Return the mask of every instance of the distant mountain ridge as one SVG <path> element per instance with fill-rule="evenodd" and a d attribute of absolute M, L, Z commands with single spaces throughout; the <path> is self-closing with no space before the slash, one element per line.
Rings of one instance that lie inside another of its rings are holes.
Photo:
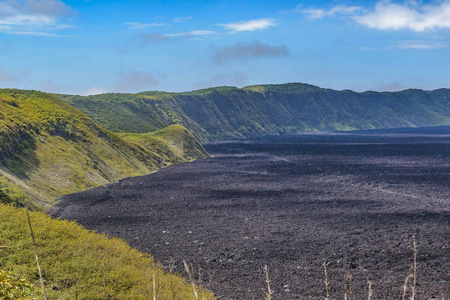
<path fill-rule="evenodd" d="M 203 142 L 226 139 L 311 131 L 353 130 L 446 125 L 450 124 L 450 89 L 427 91 L 413 89 L 396 92 L 377 92 L 369 91 L 361 93 L 348 90 L 338 91 L 300 83 L 290 83 L 277 85 L 258 85 L 241 88 L 229 87 L 219 87 L 180 93 L 156 92 L 145 92 L 137 94 L 107 94 L 87 96 L 58 95 L 65 101 L 78 108 L 104 127 L 115 132 L 132 132 L 139 133 L 153 131 L 177 123 L 184 126 Z"/>

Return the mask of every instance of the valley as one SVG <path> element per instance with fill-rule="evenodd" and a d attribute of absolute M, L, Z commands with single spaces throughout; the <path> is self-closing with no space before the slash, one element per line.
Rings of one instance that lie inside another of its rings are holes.
<path fill-rule="evenodd" d="M 404 280 L 413 270 L 413 235 L 417 242 L 417 299 L 441 298 L 450 296 L 450 207 L 448 188 L 450 176 L 450 126 L 352 132 L 298 134 L 216 142 L 204 145 L 212 157 L 165 168 L 146 176 L 128 178 L 80 193 L 63 196 L 49 212 L 55 217 L 74 220 L 87 228 L 123 238 L 132 246 L 149 253 L 167 267 L 173 258 L 177 272 L 183 272 L 182 260 L 191 262 L 196 270 L 199 262 L 203 285 L 211 289 L 218 298 L 237 299 L 262 299 L 266 288 L 264 266 L 268 265 L 274 299 L 324 299 L 325 293 L 323 262 L 327 263 L 331 299 L 343 298 L 345 290 L 345 277 L 348 271 L 352 276 L 353 299 L 367 299 L 368 281 L 372 281 L 373 299 L 398 299 L 402 297 Z"/>
<path fill-rule="evenodd" d="M 445 62 L 449 59 L 450 0 L 293 1 L 132 1 L 0 0 L 0 189 L 0 300 L 292 300 L 296 299 L 333 300 L 450 300 L 450 69 Z"/>

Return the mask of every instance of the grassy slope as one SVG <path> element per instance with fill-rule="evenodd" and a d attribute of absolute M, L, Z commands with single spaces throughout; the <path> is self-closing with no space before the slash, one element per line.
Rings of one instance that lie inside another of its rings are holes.
<path fill-rule="evenodd" d="M 113 131 L 122 132 L 146 132 L 150 129 L 161 128 L 170 124 L 179 123 L 186 127 L 202 142 L 214 140 L 316 130 L 347 130 L 440 125 L 450 124 L 450 91 L 445 89 L 428 92 L 420 90 L 409 90 L 393 93 L 379 93 L 373 92 L 357 93 L 350 91 L 337 91 L 304 84 L 285 84 L 283 85 L 266 85 L 252 86 L 241 89 L 230 87 L 221 87 L 183 93 L 148 92 L 137 94 L 108 94 L 85 97 L 79 96 L 61 96 L 64 100 L 85 112 L 100 124 Z"/>
<path fill-rule="evenodd" d="M 193 293 L 191 288 L 181 276 L 164 273 L 161 267 L 154 262 L 148 255 L 140 253 L 121 240 L 104 236 L 84 229 L 77 223 L 52 219 L 42 212 L 31 212 L 30 215 L 47 291 L 48 299 L 75 299 L 76 293 L 79 299 L 153 299 L 153 278 L 155 278 L 155 293 L 159 299 L 193 299 Z M 8 246 L 0 254 L 0 269 L 7 270 L 35 285 L 40 286 L 38 273 L 34 256 L 33 247 L 24 210 L 0 204 L 0 222 L 1 244 Z M 199 290 L 199 294 L 205 299 L 214 299 L 210 292 Z M 38 289 L 33 289 L 32 295 L 38 296 Z"/>
<path fill-rule="evenodd" d="M 114 181 L 120 178 L 145 174 L 165 165 L 208 156 L 200 144 L 193 139 L 189 132 L 180 126 L 174 126 L 161 132 L 158 136 L 136 137 L 121 137 L 100 127 L 79 110 L 62 101 L 56 96 L 33 91 L 9 90 L 0 90 L 0 202 L 22 202 L 27 199 L 40 208 L 53 204 L 55 198 L 65 194 L 75 192 Z M 179 137 L 182 143 L 196 149 L 188 152 L 172 146 Z M 161 155 L 156 152 L 165 148 L 172 149 Z M 152 141 L 158 145 L 158 149 L 151 148 Z"/>
<path fill-rule="evenodd" d="M 198 142 L 190 132 L 182 126 L 177 124 L 174 124 L 158 131 L 146 133 L 124 133 L 118 134 L 124 139 L 141 145 L 147 149 L 151 149 L 160 156 L 163 161 L 167 161 L 171 163 L 179 163 L 189 161 L 193 158 L 201 158 L 209 156 L 206 151 Z"/>

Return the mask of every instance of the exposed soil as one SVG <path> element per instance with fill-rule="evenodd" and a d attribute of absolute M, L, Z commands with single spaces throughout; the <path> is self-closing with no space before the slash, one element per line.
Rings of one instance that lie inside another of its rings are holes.
<path fill-rule="evenodd" d="M 206 145 L 213 158 L 172 166 L 146 176 L 125 179 L 115 183 L 77 194 L 67 195 L 51 211 L 55 216 L 76 220 L 87 228 L 121 237 L 140 250 L 149 252 L 164 265 L 173 257 L 178 272 L 182 272 L 182 260 L 190 261 L 196 269 L 199 259 L 204 285 L 211 279 L 210 288 L 218 296 L 235 299 L 263 299 L 265 284 L 264 266 L 268 265 L 274 299 L 324 299 L 326 294 L 323 263 L 327 262 L 331 299 L 344 299 L 346 272 L 352 275 L 352 299 L 367 299 L 368 281 L 372 281 L 373 299 L 402 299 L 404 278 L 413 273 L 413 234 L 417 242 L 417 299 L 450 298 L 450 126 L 435 129 L 365 132 L 342 134 L 315 134 L 260 138 L 251 140 L 219 142 Z"/>

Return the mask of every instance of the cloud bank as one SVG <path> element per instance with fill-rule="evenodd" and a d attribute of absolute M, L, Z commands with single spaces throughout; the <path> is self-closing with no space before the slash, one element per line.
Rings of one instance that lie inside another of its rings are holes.
<path fill-rule="evenodd" d="M 31 35 L 52 36 L 59 36 L 56 34 L 51 32 L 51 31 L 69 28 L 72 26 L 60 22 L 60 18 L 68 17 L 72 12 L 71 8 L 61 1 L 59 0 L 28 0 L 24 1 L 14 0 L 7 0 L 5 1 L 0 1 L 0 31 L 3 32 L 13 34 Z"/>
<path fill-rule="evenodd" d="M 444 1 L 440 3 L 432 5 L 421 4 L 412 1 L 399 4 L 386 0 L 377 3 L 374 10 L 364 15 L 359 16 L 355 16 L 355 20 L 359 23 L 368 27 L 381 30 L 392 30 L 407 29 L 420 32 L 422 31 L 446 28 L 450 28 L 450 1 Z"/>
<path fill-rule="evenodd" d="M 308 15 L 312 19 L 317 19 L 322 18 L 327 16 L 344 15 L 351 15 L 359 12 L 364 10 L 364 8 L 360 6 L 352 6 L 338 5 L 328 10 L 324 9 L 318 9 L 314 8 L 306 9 L 302 9 L 296 8 L 295 12 L 296 11 L 299 11 L 304 13 Z"/>
<path fill-rule="evenodd" d="M 423 2 L 413 1 L 396 2 L 391 0 L 381 0 L 376 3 L 374 8 L 367 8 L 359 6 L 352 6 L 338 5 L 329 9 L 317 8 L 311 8 L 298 10 L 306 14 L 312 19 L 317 19 L 325 17 L 347 15 L 358 23 L 367 27 L 380 30 L 400 30 L 404 29 L 419 32 L 441 29 L 446 29 L 450 28 L 450 0 L 439 1 L 429 4 L 424 4 Z"/>
<path fill-rule="evenodd" d="M 247 31 L 253 31 L 265 29 L 271 27 L 276 26 L 276 23 L 274 19 L 268 18 L 264 18 L 260 19 L 231 23 L 223 24 L 218 24 L 228 30 L 233 34 L 238 32 Z"/>

